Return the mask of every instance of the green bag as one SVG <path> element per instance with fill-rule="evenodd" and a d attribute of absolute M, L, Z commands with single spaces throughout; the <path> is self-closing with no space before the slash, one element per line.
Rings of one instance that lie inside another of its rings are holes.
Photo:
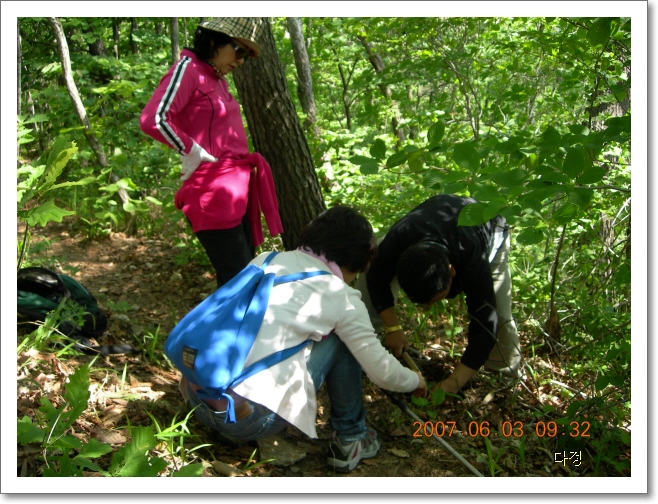
<path fill-rule="evenodd" d="M 75 348 L 89 354 L 101 353 L 105 354 L 114 353 L 135 353 L 134 349 L 127 345 L 111 345 L 93 346 L 88 338 L 97 338 L 103 334 L 107 327 L 107 318 L 105 314 L 98 306 L 97 300 L 89 290 L 70 276 L 64 274 L 60 274 L 42 267 L 30 267 L 19 270 L 17 277 L 17 311 L 19 318 L 32 322 L 43 322 L 48 314 L 57 309 L 62 300 L 67 299 L 83 308 L 85 312 L 83 316 L 82 326 L 71 320 L 64 320 L 59 322 L 57 329 L 62 333 L 77 341 Z"/>

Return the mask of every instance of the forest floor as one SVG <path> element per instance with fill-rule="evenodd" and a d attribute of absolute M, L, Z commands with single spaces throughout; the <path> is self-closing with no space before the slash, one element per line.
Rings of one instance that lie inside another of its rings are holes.
<path fill-rule="evenodd" d="M 564 445 L 564 439 L 536 436 L 537 411 L 548 405 L 562 409 L 574 394 L 565 387 L 580 389 L 560 369 L 559 362 L 542 355 L 531 358 L 533 368 L 565 386 L 546 384 L 540 386 L 530 377 L 508 386 L 491 374 L 480 372 L 463 392 L 463 401 L 453 399 L 435 409 L 413 407 L 423 424 L 407 416 L 364 376 L 364 395 L 369 425 L 377 431 L 383 446 L 377 458 L 362 461 L 357 469 L 346 475 L 335 474 L 325 463 L 331 433 L 328 401 L 324 386 L 318 394 L 317 439 L 309 439 L 291 426 L 280 435 L 304 458 L 284 467 L 268 461 L 249 469 L 255 446 L 231 446 L 219 441 L 192 415 L 187 426 L 199 438 L 186 444 L 188 450 L 202 444 L 209 445 L 189 453 L 186 462 L 203 462 L 205 477 L 233 471 L 241 476 L 297 477 L 430 476 L 471 476 L 475 475 L 430 434 L 440 424 L 447 428 L 443 439 L 485 476 L 516 476 L 561 477 L 594 475 L 595 457 L 591 444 Z M 177 251 L 163 241 L 118 233 L 91 242 L 65 222 L 34 231 L 30 252 L 30 265 L 42 265 L 73 276 L 98 297 L 100 307 L 108 315 L 108 328 L 98 344 L 128 344 L 143 350 L 139 355 L 114 355 L 97 359 L 90 373 L 90 394 L 89 407 L 74 425 L 71 433 L 84 440 L 94 437 L 117 448 L 129 440 L 128 426 L 153 425 L 149 412 L 163 428 L 184 417 L 188 411 L 177 388 L 179 375 L 162 355 L 162 343 L 177 322 L 215 288 L 215 282 L 210 267 L 192 264 L 177 265 Z M 18 354 L 18 417 L 33 416 L 43 395 L 56 402 L 66 386 L 67 378 L 80 365 L 90 362 L 94 357 L 73 352 L 57 358 L 55 349 L 30 350 Z M 450 341 L 441 341 L 439 326 L 427 321 L 426 340 L 418 349 L 426 358 L 416 360 L 429 382 L 437 382 L 458 360 L 450 357 Z M 17 462 L 19 476 L 40 475 L 43 463 L 35 453 L 20 449 Z M 555 452 L 578 451 L 581 459 L 555 463 Z M 597 476 L 619 476 L 631 474 L 615 470 L 599 465 Z M 465 338 L 457 337 L 454 343 L 453 354 L 461 354 Z M 163 448 L 158 454 L 176 466 L 181 466 Z M 18 240 L 22 242 L 24 229 L 18 226 Z M 489 427 L 491 435 L 485 438 L 483 426 Z"/>

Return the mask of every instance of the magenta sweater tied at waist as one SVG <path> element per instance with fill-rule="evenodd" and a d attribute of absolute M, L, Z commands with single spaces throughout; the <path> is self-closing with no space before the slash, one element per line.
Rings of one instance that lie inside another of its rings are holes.
<path fill-rule="evenodd" d="M 258 153 L 252 153 L 238 159 L 224 159 L 210 163 L 202 163 L 182 185 L 175 195 L 175 206 L 182 211 L 190 221 L 194 232 L 206 230 L 228 229 L 239 225 L 243 217 L 247 213 L 253 236 L 254 246 L 259 246 L 264 240 L 260 215 L 262 211 L 271 236 L 275 236 L 283 232 L 271 169 L 266 160 Z"/>

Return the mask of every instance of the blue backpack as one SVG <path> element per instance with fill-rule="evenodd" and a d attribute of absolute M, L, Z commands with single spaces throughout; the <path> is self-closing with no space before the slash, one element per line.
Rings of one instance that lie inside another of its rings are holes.
<path fill-rule="evenodd" d="M 226 423 L 235 423 L 234 399 L 226 391 L 251 376 L 293 355 L 312 341 L 308 340 L 296 346 L 276 352 L 244 368 L 244 364 L 261 326 L 267 307 L 272 287 L 279 284 L 330 273 L 322 270 L 297 273 L 276 277 L 274 273 L 265 273 L 264 269 L 278 252 L 273 252 L 267 256 L 261 267 L 251 264 L 247 266 L 236 276 L 213 293 L 184 317 L 169 334 L 164 346 L 165 354 L 181 372 L 185 378 L 201 387 L 195 394 L 201 399 L 227 399 Z"/>

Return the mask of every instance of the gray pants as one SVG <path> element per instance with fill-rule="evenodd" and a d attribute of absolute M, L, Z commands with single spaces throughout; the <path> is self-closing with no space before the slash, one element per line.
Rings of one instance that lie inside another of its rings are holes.
<path fill-rule="evenodd" d="M 516 325 L 512 316 L 512 305 L 511 301 L 512 285 L 509 265 L 510 237 L 508 233 L 490 260 L 491 273 L 496 300 L 498 319 L 498 327 L 496 343 L 483 367 L 491 370 L 501 372 L 506 375 L 517 377 L 519 370 L 521 358 L 519 339 Z M 366 285 L 366 275 L 362 274 L 357 279 L 356 288 L 361 292 L 363 301 L 368 309 L 371 322 L 376 332 L 381 333 L 384 328 L 384 323 L 373 307 Z M 400 287 L 395 277 L 390 285 L 395 302 L 397 302 Z"/>

